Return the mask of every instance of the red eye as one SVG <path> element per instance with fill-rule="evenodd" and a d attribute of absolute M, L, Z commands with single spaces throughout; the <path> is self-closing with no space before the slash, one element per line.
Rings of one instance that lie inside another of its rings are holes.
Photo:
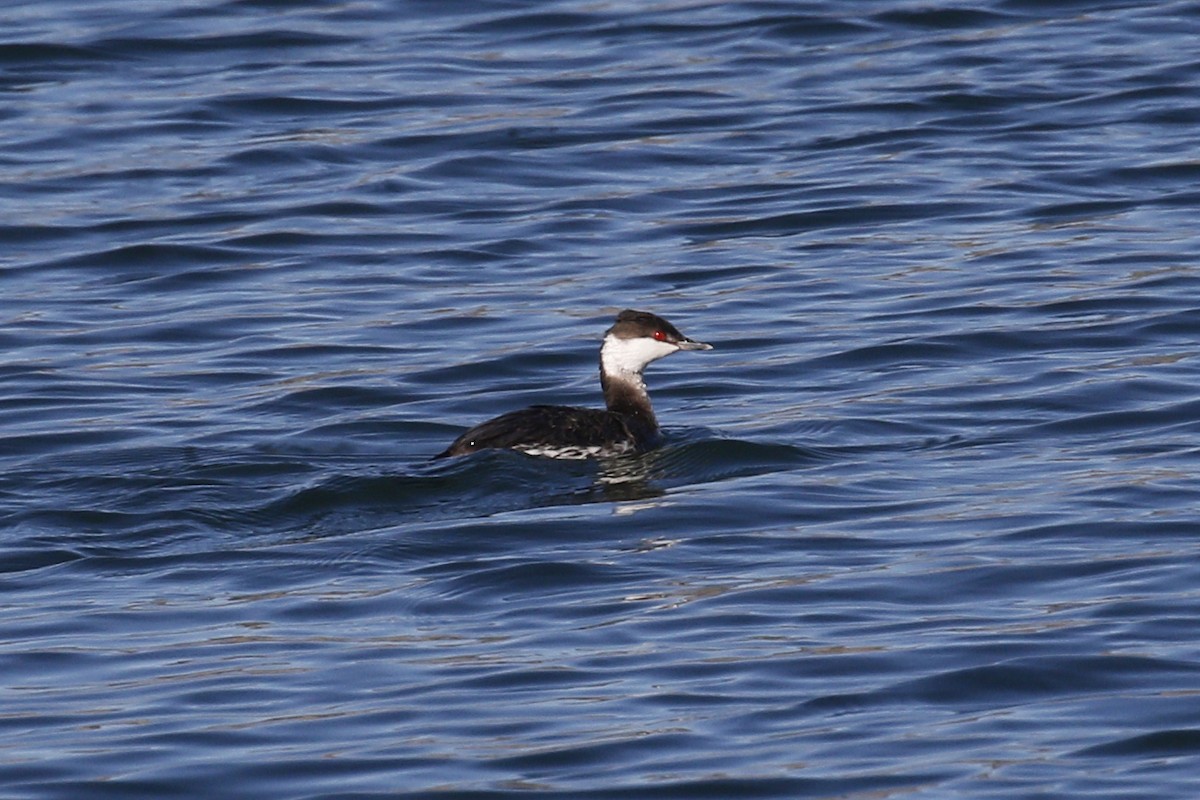
<path fill-rule="evenodd" d="M 661 342 L 666 340 L 667 336 L 665 332 L 661 330 L 656 330 L 653 335 L 654 339 Z"/>

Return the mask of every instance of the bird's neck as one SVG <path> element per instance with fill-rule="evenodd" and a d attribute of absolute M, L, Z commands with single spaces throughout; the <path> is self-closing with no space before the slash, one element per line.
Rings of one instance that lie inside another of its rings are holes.
<path fill-rule="evenodd" d="M 600 370 L 601 384 L 608 410 L 637 418 L 652 427 L 658 428 L 642 374 L 647 362 L 628 342 L 611 336 L 606 338 L 600 357 Z"/>
<path fill-rule="evenodd" d="M 601 373 L 601 384 L 608 410 L 637 418 L 656 428 L 657 424 L 649 397 L 644 384 L 639 374 L 634 381 L 625 376 Z"/>

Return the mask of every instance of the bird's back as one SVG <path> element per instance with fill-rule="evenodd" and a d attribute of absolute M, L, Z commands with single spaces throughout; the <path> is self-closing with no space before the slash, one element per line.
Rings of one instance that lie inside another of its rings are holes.
<path fill-rule="evenodd" d="M 560 406 L 538 405 L 501 415 L 482 423 L 464 433 L 437 457 L 462 455 L 484 449 L 497 448 L 515 449 L 528 454 L 565 458 L 584 458 L 592 456 L 614 455 L 644 447 L 652 443 L 657 433 L 657 427 L 652 423 L 648 425 L 632 416 L 611 411 Z"/>

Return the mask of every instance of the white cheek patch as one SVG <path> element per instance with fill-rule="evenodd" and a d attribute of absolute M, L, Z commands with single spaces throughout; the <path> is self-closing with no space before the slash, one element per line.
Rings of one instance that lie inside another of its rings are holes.
<path fill-rule="evenodd" d="M 647 364 L 679 350 L 676 345 L 644 337 L 624 339 L 609 335 L 605 340 L 602 350 L 602 360 L 605 372 L 612 374 L 621 373 L 639 375 Z"/>

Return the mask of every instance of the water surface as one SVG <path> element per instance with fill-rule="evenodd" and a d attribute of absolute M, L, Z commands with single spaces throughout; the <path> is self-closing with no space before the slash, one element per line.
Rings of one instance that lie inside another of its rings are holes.
<path fill-rule="evenodd" d="M 1196 521 L 1200 412 L 1196 125 L 1200 120 L 1200 4 L 1192 2 L 738 3 L 304 3 L 199 1 L 173 4 L 29 3 L 6 10 L 0 38 L 0 345 L 0 778 L 7 798 L 499 796 L 600 797 L 1196 797 L 1200 728 Z M 668 441 L 660 451 L 607 462 L 554 462 L 498 452 L 431 462 L 468 424 L 532 402 L 598 405 L 595 348 L 617 310 L 652 309 L 716 349 L 656 362 L 647 377 Z"/>

